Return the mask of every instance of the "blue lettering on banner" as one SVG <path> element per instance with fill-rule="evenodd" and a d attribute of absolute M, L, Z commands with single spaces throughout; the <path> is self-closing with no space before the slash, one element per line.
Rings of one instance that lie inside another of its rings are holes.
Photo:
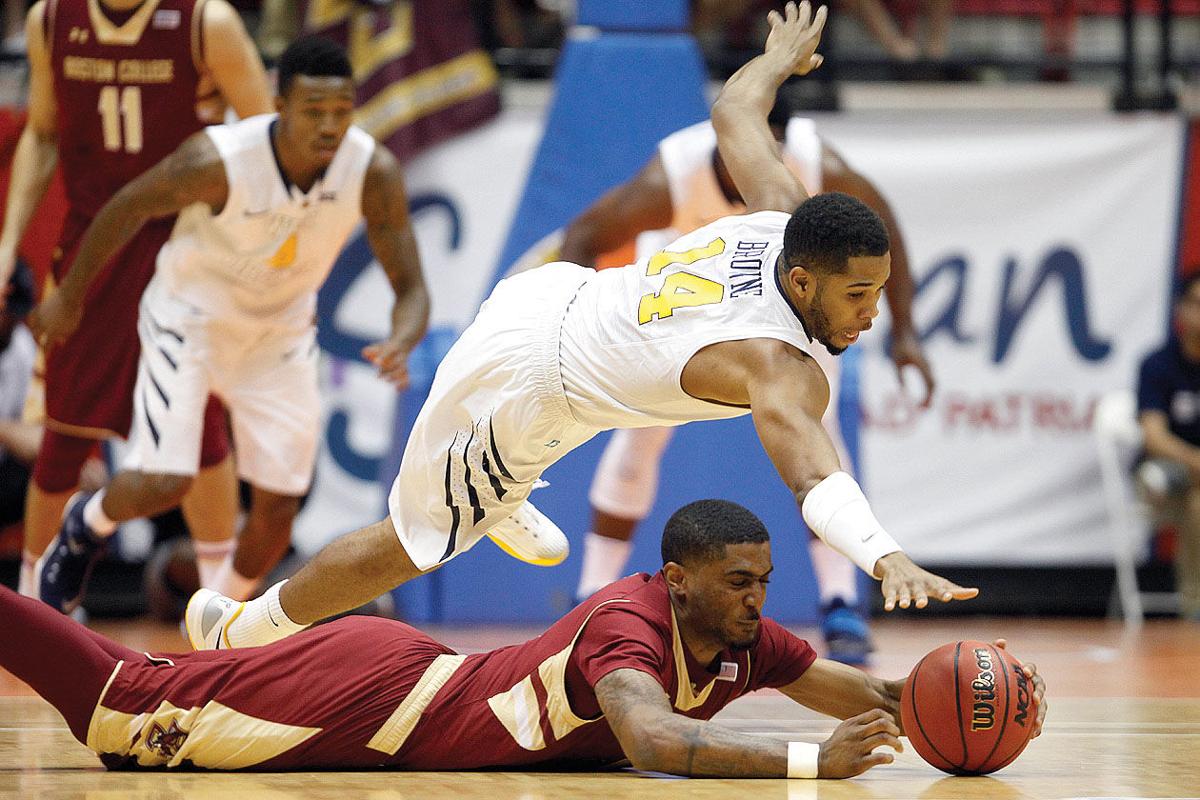
<path fill-rule="evenodd" d="M 338 328 L 337 310 L 360 275 L 375 263 L 366 234 L 362 232 L 349 240 L 319 292 L 317 302 L 318 344 L 331 358 L 365 363 L 361 351 L 374 340 Z M 325 433 L 325 440 L 330 456 L 342 470 L 360 480 L 374 481 L 379 479 L 383 459 L 363 454 L 350 443 L 350 413 L 343 409 L 331 411 Z M 454 336 L 445 332 L 433 330 L 415 349 L 410 357 L 410 382 L 413 388 L 425 389 L 432 380 L 432 375 Z M 448 249 L 455 250 L 459 247 L 462 234 L 461 213 L 449 198 L 441 194 L 413 195 L 410 199 L 410 216 L 414 218 L 423 213 L 443 213 L 448 221 Z"/>
<path fill-rule="evenodd" d="M 1093 335 L 1088 318 L 1083 267 L 1077 254 L 1065 247 L 1053 250 L 1044 260 L 1024 301 L 1016 302 L 1011 298 L 1012 287 L 1017 270 L 1015 260 L 1009 259 L 1005 267 L 1000 311 L 998 317 L 993 362 L 1001 363 L 1008 352 L 1019 325 L 1043 288 L 1053 276 L 1060 282 L 1069 335 L 1076 350 L 1085 361 L 1100 361 L 1107 357 L 1111 349 L 1111 341 L 1098 339 Z"/>
<path fill-rule="evenodd" d="M 1025 296 L 1016 298 L 1014 288 L 1019 270 L 1016 259 L 1010 257 L 1005 264 L 1000 288 L 991 360 L 997 364 L 1002 363 L 1009 354 L 1021 324 L 1045 288 L 1053 281 L 1060 285 L 1067 334 L 1078 355 L 1086 361 L 1101 361 L 1108 357 L 1112 349 L 1111 338 L 1102 338 L 1093 331 L 1089 318 L 1084 267 L 1078 255 L 1069 248 L 1061 247 L 1050 251 L 1042 261 Z M 954 282 L 954 290 L 946 305 L 920 333 L 922 342 L 942 331 L 960 345 L 974 343 L 977 337 L 963 329 L 963 309 L 970 266 L 964 257 L 956 255 L 940 260 L 915 286 L 915 295 L 919 295 L 945 274 L 949 274 Z"/>

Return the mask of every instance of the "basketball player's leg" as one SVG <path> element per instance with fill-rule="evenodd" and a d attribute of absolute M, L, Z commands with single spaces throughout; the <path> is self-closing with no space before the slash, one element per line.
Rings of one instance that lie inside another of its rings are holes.
<path fill-rule="evenodd" d="M 402 544 L 391 519 L 387 518 L 334 540 L 290 578 L 272 586 L 259 597 L 241 604 L 208 590 L 197 591 L 188 605 L 184 620 L 194 649 L 220 649 L 266 645 L 300 631 L 316 622 L 356 608 L 421 574 Z"/>
<path fill-rule="evenodd" d="M 189 355 L 184 342 L 173 330 L 154 329 L 146 322 L 142 327 L 142 349 L 133 397 L 133 420 L 129 448 L 123 470 L 94 495 L 78 494 L 68 505 L 54 546 L 44 554 L 39 566 L 41 599 L 65 612 L 73 609 L 82 597 L 91 570 L 102 555 L 108 540 L 121 522 L 164 512 L 177 506 L 188 491 L 199 466 L 201 432 L 209 390 L 206 372 Z"/>
<path fill-rule="evenodd" d="M 201 444 L 199 469 L 188 492 L 181 501 L 180 507 L 191 537 L 200 587 L 209 588 L 229 594 L 235 590 L 223 578 L 232 572 L 232 563 L 237 544 L 236 534 L 240 509 L 238 499 L 238 484 L 234 461 L 231 455 L 227 416 L 224 406 L 214 397 L 210 396 L 206 408 Z"/>
<path fill-rule="evenodd" d="M 5 621 L 0 636 L 0 666 L 25 682 L 62 714 L 76 739 L 85 743 L 91 716 L 102 691 L 120 660 L 138 658 L 139 654 L 103 638 L 45 605 L 0 586 L 0 617 Z"/>
<path fill-rule="evenodd" d="M 663 454 L 674 429 L 667 427 L 615 430 L 600 460 L 589 494 L 593 515 L 593 528 L 585 537 L 580 579 L 576 591 L 576 600 L 581 601 L 622 575 L 632 548 L 632 538 L 636 527 L 652 508 L 658 489 L 659 467 Z"/>
<path fill-rule="evenodd" d="M 34 464 L 33 473 L 26 498 L 22 563 L 19 584 L 20 593 L 35 598 L 39 593 L 35 565 L 58 533 L 67 502 L 76 491 L 83 466 L 96 446 L 94 439 L 68 435 L 46 428 Z"/>

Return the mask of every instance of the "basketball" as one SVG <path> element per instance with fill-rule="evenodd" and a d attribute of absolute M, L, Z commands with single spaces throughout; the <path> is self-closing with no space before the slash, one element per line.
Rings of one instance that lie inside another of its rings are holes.
<path fill-rule="evenodd" d="M 932 766 L 954 775 L 983 775 L 999 770 L 1010 763 L 1024 750 L 1035 728 L 1037 712 L 1032 683 L 1021 671 L 1021 663 L 1005 650 L 980 641 L 961 641 L 943 645 L 925 655 L 910 673 L 901 695 L 901 717 L 905 733 L 919 755 Z"/>

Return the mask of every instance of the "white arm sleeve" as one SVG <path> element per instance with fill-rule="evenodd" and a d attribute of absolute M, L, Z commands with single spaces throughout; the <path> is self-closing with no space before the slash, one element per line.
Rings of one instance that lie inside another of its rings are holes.
<path fill-rule="evenodd" d="M 866 573 L 875 577 L 875 564 L 881 557 L 903 550 L 884 529 L 875 517 L 860 487 L 854 478 L 846 472 L 840 471 L 828 476 L 807 493 L 801 509 L 803 518 L 813 532 L 827 544 L 854 562 Z"/>

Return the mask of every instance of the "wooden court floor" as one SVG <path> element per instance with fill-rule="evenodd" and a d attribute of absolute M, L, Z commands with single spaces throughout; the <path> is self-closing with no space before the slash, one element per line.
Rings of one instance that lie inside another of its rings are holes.
<path fill-rule="evenodd" d="M 1152 622 L 1136 633 L 1110 622 L 1009 619 L 921 620 L 915 616 L 876 622 L 877 653 L 872 670 L 888 678 L 904 674 L 923 653 L 948 640 L 1006 637 L 1014 654 L 1037 664 L 1048 683 L 1050 706 L 1045 731 L 1016 762 L 991 778 L 948 777 L 926 765 L 909 749 L 894 764 L 846 781 L 748 781 L 688 780 L 624 771 L 600 774 L 490 772 L 480 773 L 293 773 L 289 774 L 105 773 L 91 753 L 72 739 L 57 713 L 18 682 L 0 670 L 0 800 L 41 798 L 93 800 L 203 800 L 221 798 L 336 800 L 515 800 L 701 798 L 772 800 L 892 800 L 902 798 L 997 800 L 1080 798 L 1200 798 L 1200 625 L 1170 621 Z M 822 740 L 834 728 L 833 722 L 806 711 L 772 691 L 744 698 L 721 713 L 720 721 L 738 730 L 787 739 Z M 136 649 L 181 650 L 184 645 L 176 630 L 152 623 L 99 623 L 94 627 Z M 437 638 L 465 652 L 523 640 L 537 630 L 489 629 L 429 629 Z"/>

